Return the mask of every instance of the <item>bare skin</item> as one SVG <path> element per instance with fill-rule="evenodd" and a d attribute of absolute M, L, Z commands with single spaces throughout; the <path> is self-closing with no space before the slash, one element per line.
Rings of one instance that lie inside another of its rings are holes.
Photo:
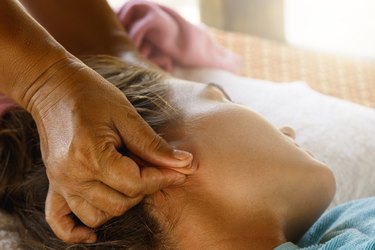
<path fill-rule="evenodd" d="M 333 174 L 325 164 L 315 159 L 294 142 L 295 132 L 289 128 L 277 129 L 259 115 L 249 109 L 230 102 L 222 91 L 215 86 L 172 79 L 170 83 L 170 101 L 181 110 L 182 117 L 168 128 L 167 142 L 194 153 L 193 165 L 197 168 L 196 172 L 188 177 L 188 181 L 179 187 L 167 188 L 151 197 L 156 207 L 155 212 L 172 241 L 177 243 L 178 249 L 271 249 L 287 241 L 296 241 L 312 225 L 328 206 L 335 192 L 335 182 Z M 175 169 L 183 174 L 184 169 Z"/>
<path fill-rule="evenodd" d="M 70 0 L 63 1 L 55 0 L 19 0 L 30 14 L 68 51 L 77 57 L 88 55 L 95 55 L 102 54 L 125 57 L 133 63 L 140 64 L 150 67 L 155 67 L 153 64 L 145 60 L 137 53 L 136 49 L 116 16 L 108 4 L 106 0 L 98 0 L 94 1 L 88 0 L 82 0 L 78 1 Z"/>
<path fill-rule="evenodd" d="M 183 168 L 190 165 L 193 155 L 184 151 L 176 150 L 170 146 L 153 131 L 140 117 L 122 93 L 85 65 L 63 47 L 44 29 L 22 9 L 16 0 L 1 0 L 0 5 L 0 92 L 12 97 L 16 102 L 30 112 L 36 122 L 40 137 L 43 160 L 46 166 L 50 183 L 46 206 L 46 219 L 57 236 L 70 243 L 96 242 L 96 236 L 91 229 L 103 223 L 114 216 L 120 215 L 143 199 L 145 195 L 153 193 L 167 186 L 185 182 L 185 175 L 169 169 L 171 167 Z M 36 5 L 46 2 L 70 6 L 82 4 L 86 6 L 98 4 L 97 11 L 106 1 L 70 1 L 27 1 Z M 133 160 L 119 153 L 118 148 L 125 147 L 151 165 L 141 170 Z M 112 53 L 125 53 L 129 50 L 127 44 L 120 48 L 110 46 Z M 77 226 L 70 216 L 72 212 L 87 226 Z M 124 39 L 123 35 L 114 35 L 116 43 Z M 113 25 L 112 21 L 106 23 L 100 19 L 104 27 Z M 103 39 L 110 42 L 112 33 L 108 33 L 108 40 Z M 85 43 L 79 43 L 85 48 Z M 74 50 L 75 45 L 69 49 Z"/>

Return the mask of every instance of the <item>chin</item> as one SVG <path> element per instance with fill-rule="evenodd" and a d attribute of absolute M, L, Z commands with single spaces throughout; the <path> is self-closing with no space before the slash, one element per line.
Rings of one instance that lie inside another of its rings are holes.
<path fill-rule="evenodd" d="M 326 177 L 325 177 L 327 185 L 327 191 L 328 189 L 327 196 L 328 196 L 327 198 L 328 202 L 327 206 L 330 204 L 333 199 L 336 192 L 336 180 L 334 174 L 331 169 L 326 166 Z"/>
<path fill-rule="evenodd" d="M 305 182 L 306 186 L 309 190 L 307 194 L 305 194 L 305 198 L 301 205 L 299 203 L 298 210 L 297 222 L 298 228 L 297 233 L 292 237 L 288 239 L 294 242 L 298 240 L 319 218 L 327 209 L 332 201 L 334 197 L 336 189 L 336 183 L 334 175 L 332 171 L 325 165 L 319 162 L 319 165 L 314 165 L 314 173 L 310 172 L 309 176 L 309 180 L 314 182 Z"/>
<path fill-rule="evenodd" d="M 320 202 L 321 206 L 321 213 L 323 213 L 329 206 L 333 199 L 336 192 L 336 180 L 334 175 L 331 169 L 326 165 L 318 161 L 320 166 L 318 166 L 319 170 L 319 176 L 315 177 L 315 179 L 319 181 L 316 186 L 320 189 L 316 190 L 319 195 Z"/>
<path fill-rule="evenodd" d="M 334 175 L 331 169 L 325 164 L 315 159 L 315 163 L 313 167 L 313 173 L 309 173 L 315 175 L 309 177 L 312 179 L 313 183 L 310 182 L 311 188 L 311 197 L 314 197 L 316 206 L 317 214 L 322 214 L 329 206 L 333 199 L 336 192 L 336 180 Z"/>

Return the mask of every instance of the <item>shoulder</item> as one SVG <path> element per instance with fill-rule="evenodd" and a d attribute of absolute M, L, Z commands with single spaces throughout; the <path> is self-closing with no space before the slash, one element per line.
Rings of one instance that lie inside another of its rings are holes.
<path fill-rule="evenodd" d="M 374 244 L 375 240 L 375 198 L 367 198 L 349 202 L 338 206 L 324 213 L 318 220 L 306 233 L 300 240 L 298 245 L 301 247 L 307 247 L 316 244 L 326 243 L 324 245 L 330 245 L 337 248 L 340 244 L 345 244 L 349 247 L 351 245 L 356 246 L 360 243 L 367 244 Z"/>
<path fill-rule="evenodd" d="M 296 245 L 287 243 L 280 246 L 277 250 L 296 249 L 307 249 L 311 250 L 316 249 L 337 249 L 342 247 L 346 249 L 375 249 L 375 198 L 367 198 L 349 202 L 338 206 L 324 213 L 308 231 L 304 235 Z"/>

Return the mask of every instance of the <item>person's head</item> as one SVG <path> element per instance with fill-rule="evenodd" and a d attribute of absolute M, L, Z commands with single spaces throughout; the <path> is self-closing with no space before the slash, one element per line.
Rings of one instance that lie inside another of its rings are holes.
<path fill-rule="evenodd" d="M 296 146 L 293 140 L 293 133 L 288 127 L 279 131 L 257 114 L 248 109 L 232 103 L 215 84 L 200 84 L 169 78 L 162 73 L 127 65 L 111 57 L 95 57 L 84 60 L 87 64 L 121 89 L 146 121 L 171 144 L 193 153 L 195 172 L 188 176 L 186 183 L 177 187 L 170 187 L 148 197 L 140 204 L 121 216 L 112 220 L 97 229 L 98 243 L 91 245 L 77 245 L 77 249 L 199 249 L 204 247 L 215 249 L 246 249 L 253 243 L 270 243 L 275 246 L 285 240 L 296 240 L 317 218 L 327 207 L 333 196 L 335 184 L 331 171 L 324 165 Z M 35 245 L 36 250 L 43 244 L 55 250 L 70 246 L 56 239 L 44 219 L 44 204 L 48 183 L 40 156 L 37 132 L 30 115 L 20 109 L 14 109 L 6 113 L 1 124 L 0 140 L 1 164 L 0 188 L 1 204 L 20 218 L 28 247 Z M 186 169 L 174 169 L 182 173 Z"/>

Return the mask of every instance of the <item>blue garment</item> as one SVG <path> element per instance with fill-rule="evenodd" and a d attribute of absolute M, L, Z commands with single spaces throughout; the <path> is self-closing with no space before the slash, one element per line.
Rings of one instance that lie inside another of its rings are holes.
<path fill-rule="evenodd" d="M 375 250 L 375 198 L 365 198 L 367 199 L 356 200 L 336 207 L 324 213 L 312 227 L 307 231 L 296 245 L 289 242 L 281 245 L 274 250 L 293 250 L 297 249 L 312 250 L 320 249 L 327 250 L 335 250 L 337 249 L 344 250 L 348 249 L 353 250 Z"/>

